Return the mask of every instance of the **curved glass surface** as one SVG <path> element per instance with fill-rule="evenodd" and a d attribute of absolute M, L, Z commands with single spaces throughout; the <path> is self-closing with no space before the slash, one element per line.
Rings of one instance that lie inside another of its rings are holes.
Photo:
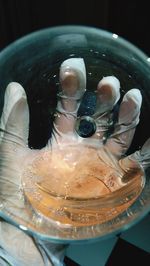
<path fill-rule="evenodd" d="M 52 127 L 57 100 L 56 96 L 59 89 L 59 69 L 62 62 L 66 59 L 76 57 L 82 57 L 85 62 L 87 73 L 87 89 L 93 91 L 96 87 L 98 82 L 103 76 L 114 75 L 120 80 L 121 86 L 121 97 L 132 88 L 139 88 L 143 97 L 143 101 L 140 119 L 132 144 L 128 152 L 129 154 L 140 148 L 149 136 L 147 125 L 149 124 L 150 104 L 150 59 L 136 47 L 115 34 L 89 27 L 75 26 L 62 26 L 41 30 L 24 37 L 10 45 L 0 53 L 0 76 L 2 77 L 0 81 L 0 110 L 2 114 L 5 89 L 9 82 L 14 81 L 19 82 L 26 90 L 30 112 L 29 146 L 34 149 L 40 149 L 45 146 L 52 132 Z M 73 224 L 69 220 L 62 221 L 60 211 L 59 217 L 54 214 L 49 216 L 47 210 L 43 211 L 42 203 L 37 209 L 37 202 L 33 202 L 28 191 L 24 188 L 25 193 L 18 194 L 20 201 L 19 208 L 8 201 L 5 203 L 0 194 L 0 213 L 1 217 L 25 231 L 42 239 L 50 240 L 55 242 L 88 241 L 98 238 L 108 237 L 130 227 L 142 218 L 150 209 L 150 168 L 144 173 L 145 181 L 132 182 L 128 188 L 136 187 L 136 194 L 131 196 L 130 200 L 126 200 L 126 191 L 120 193 L 112 207 L 111 196 L 108 200 L 108 205 L 103 210 L 103 197 L 90 202 L 80 198 L 81 211 L 85 211 L 90 217 L 91 213 L 99 207 L 103 212 L 103 218 L 105 210 L 105 219 L 100 219 L 101 211 L 97 212 L 97 219 L 95 223 L 89 218 L 90 222 L 82 224 L 75 218 Z M 68 201 L 68 208 L 73 208 L 75 214 L 77 208 L 71 196 L 71 201 Z M 115 209 L 120 203 L 120 197 L 124 205 L 123 210 Z M 51 193 L 44 188 L 40 189 L 40 185 L 38 182 L 38 188 L 41 193 Z M 63 204 L 64 196 L 62 193 L 61 198 L 61 204 Z M 143 181 L 143 172 L 140 177 Z"/>

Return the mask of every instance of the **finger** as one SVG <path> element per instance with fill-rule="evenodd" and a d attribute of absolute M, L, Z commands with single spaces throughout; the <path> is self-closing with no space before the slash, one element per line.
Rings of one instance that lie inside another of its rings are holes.
<path fill-rule="evenodd" d="M 137 151 L 134 153 L 120 160 L 120 165 L 125 172 L 129 170 L 130 169 L 138 168 L 139 166 L 145 169 L 149 167 L 150 167 L 150 137 L 145 143 L 143 146 L 141 150 Z"/>
<path fill-rule="evenodd" d="M 119 111 L 118 123 L 116 124 L 114 133 L 112 135 L 107 141 L 106 143 L 106 147 L 108 147 L 110 152 L 114 154 L 115 156 L 120 157 L 127 151 L 130 145 L 134 135 L 136 126 L 139 122 L 140 111 L 142 102 L 142 97 L 140 91 L 137 89 L 132 89 L 126 93 L 121 103 Z"/>
<path fill-rule="evenodd" d="M 106 76 L 108 77 L 104 77 L 98 84 L 97 89 L 97 111 L 95 111 L 99 114 L 101 114 L 109 111 L 112 110 L 113 106 L 116 104 L 120 97 L 120 83 L 118 79 L 114 76 Z"/>
<path fill-rule="evenodd" d="M 111 111 L 118 101 L 120 97 L 120 83 L 118 79 L 116 77 L 112 76 L 106 76 L 108 77 L 104 77 L 98 84 L 97 89 L 97 103 L 96 112 L 94 116 L 96 123 L 97 127 L 96 134 L 93 135 L 93 138 L 97 138 L 102 139 L 104 135 L 104 131 L 105 133 L 108 129 L 110 125 L 109 126 L 109 122 L 111 115 Z"/>
<path fill-rule="evenodd" d="M 18 83 L 14 82 L 11 82 L 7 87 L 6 89 L 4 101 L 4 106 L 1 118 L 0 127 L 1 134 L 1 138 L 6 141 L 12 141 L 20 143 L 27 143 L 28 139 L 29 121 L 29 113 L 26 95 L 24 90 L 22 86 Z"/>
<path fill-rule="evenodd" d="M 36 266 L 34 265 L 43 266 L 44 264 L 43 259 L 38 247 L 35 242 L 29 235 L 12 225 L 8 223 L 3 221 L 4 222 L 0 222 L 0 245 L 3 250 L 4 250 L 3 255 L 5 259 L 6 257 L 6 261 L 8 260 L 10 264 L 6 264 L 9 265 L 29 265 Z M 51 263 L 47 265 L 52 265 Z"/>
<path fill-rule="evenodd" d="M 60 82 L 61 90 L 59 94 L 58 93 L 58 98 L 57 111 L 55 115 L 54 128 L 54 136 L 56 140 L 61 136 L 64 136 L 64 134 L 70 134 L 74 133 L 75 128 L 75 124 L 77 116 L 77 113 L 80 102 L 80 100 L 84 93 L 86 88 L 86 73 L 84 61 L 82 58 L 72 58 L 63 62 L 60 68 Z"/>
<path fill-rule="evenodd" d="M 62 92 L 65 96 L 72 97 L 81 97 L 85 91 L 86 87 L 86 71 L 84 61 L 82 58 L 71 58 L 66 60 L 62 63 L 62 64 L 60 68 L 60 82 L 62 90 Z M 72 80 L 72 81 L 69 80 L 70 76 Z"/>

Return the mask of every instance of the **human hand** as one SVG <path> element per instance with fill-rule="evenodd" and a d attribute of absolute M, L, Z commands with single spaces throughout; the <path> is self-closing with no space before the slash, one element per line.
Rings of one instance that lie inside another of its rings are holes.
<path fill-rule="evenodd" d="M 133 154 L 126 157 L 125 155 L 132 141 L 135 132 L 136 126 L 139 122 L 140 110 L 142 102 L 142 97 L 139 89 L 132 89 L 125 94 L 119 107 L 117 119 L 113 125 L 114 129 L 111 134 L 107 134 L 112 126 L 115 107 L 120 97 L 120 82 L 116 77 L 112 76 L 103 78 L 98 84 L 96 91 L 97 98 L 95 112 L 92 116 L 96 124 L 96 132 L 89 138 L 83 138 L 79 136 L 75 130 L 78 118 L 77 117 L 82 97 L 85 91 L 86 85 L 86 74 L 82 59 L 68 59 L 62 65 L 60 71 L 60 78 L 61 90 L 58 96 L 58 101 L 56 118 L 54 124 L 53 138 L 51 143 L 53 152 L 49 157 L 54 158 L 46 171 L 51 172 L 55 180 L 59 181 L 59 193 L 56 189 L 56 181 L 52 182 L 53 178 L 45 178 L 41 181 L 43 188 L 49 188 L 58 194 L 72 197 L 73 196 L 81 198 L 94 197 L 102 195 L 116 190 L 126 185 L 128 181 L 135 176 L 133 172 L 140 175 L 141 170 L 147 168 L 150 164 L 150 155 L 149 151 L 150 143 L 150 138 L 145 144 L 141 150 L 137 151 Z M 81 185 L 76 188 L 77 176 L 78 178 L 78 185 Z M 63 172 L 60 166 L 60 161 L 63 166 Z M 90 188 L 86 189 L 87 183 Z M 73 64 L 77 61 L 79 65 Z M 65 188 L 67 183 L 67 191 Z"/>
<path fill-rule="evenodd" d="M 5 94 L 4 106 L 0 126 L 0 207 L 8 210 L 14 216 L 18 214 L 22 219 L 26 219 L 26 212 L 24 206 L 24 201 L 21 199 L 22 195 L 21 190 L 22 184 L 21 179 L 21 175 L 24 168 L 35 154 L 37 155 L 38 151 L 32 151 L 27 147 L 28 139 L 29 117 L 29 111 L 25 92 L 21 85 L 15 82 L 13 82 L 8 85 Z M 25 266 L 29 265 L 42 266 L 46 265 L 50 266 L 54 265 L 59 266 L 64 265 L 63 262 L 66 245 L 56 244 L 47 242 L 28 235 L 14 226 L 2 219 L 0 219 L 0 265 Z"/>
<path fill-rule="evenodd" d="M 1 154 L 0 169 L 0 180 L 1 184 L 0 197 L 1 201 L 4 204 L 9 201 L 11 207 L 15 206 L 22 211 L 22 218 L 24 214 L 22 203 L 18 197 L 19 190 L 22 186 L 24 174 L 33 163 L 38 162 L 37 174 L 44 175 L 40 181 L 40 185 L 44 187 L 44 179 L 46 185 L 50 185 L 52 191 L 65 196 L 88 197 L 97 197 L 111 192 L 125 185 L 124 174 L 131 169 L 142 167 L 147 168 L 150 164 L 150 153 L 149 155 L 150 140 L 148 140 L 141 150 L 127 157 L 123 157 L 130 145 L 139 119 L 141 103 L 142 101 L 140 92 L 136 89 L 130 90 L 124 97 L 119 110 L 118 121 L 111 136 L 106 140 L 105 136 L 109 126 L 114 106 L 119 99 L 119 81 L 114 77 L 107 77 L 102 79 L 98 85 L 97 90 L 97 101 L 96 112 L 93 116 L 97 126 L 97 131 L 92 137 L 84 139 L 79 136 L 75 130 L 77 115 L 77 111 L 86 88 L 86 73 L 84 63 L 82 59 L 71 59 L 65 61 L 62 65 L 60 71 L 60 82 L 62 91 L 59 95 L 56 116 L 54 124 L 53 136 L 44 149 L 40 150 L 30 150 L 27 145 L 28 141 L 29 115 L 28 106 L 25 93 L 22 87 L 16 83 L 9 84 L 6 90 L 4 108 L 1 120 L 1 139 L 0 150 Z M 7 252 L 12 254 L 11 256 L 18 259 L 18 254 L 11 250 L 12 244 L 3 237 L 1 241 L 1 246 L 7 247 Z M 38 249 L 33 243 L 30 237 L 23 243 L 32 243 L 35 254 L 34 259 L 40 261 Z M 2 228 L 12 227 L 3 221 L 1 224 L 2 232 L 7 232 Z M 28 261 L 24 257 L 22 265 L 27 265 L 33 256 L 28 256 Z M 26 244 L 26 249 L 22 247 L 28 254 L 28 244 Z M 51 173 L 51 177 L 47 178 L 46 173 Z M 10 230 L 10 236 L 15 234 Z M 37 160 L 42 157 L 45 160 Z M 43 262 L 41 258 L 41 266 Z M 78 181 L 78 186 L 75 185 Z M 19 243 L 19 237 L 17 237 Z"/>

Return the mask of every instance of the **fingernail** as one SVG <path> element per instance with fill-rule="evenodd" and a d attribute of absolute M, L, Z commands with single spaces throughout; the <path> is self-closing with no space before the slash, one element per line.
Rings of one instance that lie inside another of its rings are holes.
<path fill-rule="evenodd" d="M 23 98 L 26 103 L 26 94 L 23 88 L 19 83 L 15 82 L 10 82 L 12 83 L 9 83 L 6 89 L 5 94 L 4 106 L 1 121 L 1 127 L 4 128 L 7 122 L 8 118 L 12 111 L 12 110 L 16 103 L 18 103 Z"/>
<path fill-rule="evenodd" d="M 97 90 L 100 91 L 103 86 L 107 87 L 105 86 L 107 86 L 111 89 L 110 94 L 110 100 L 114 99 L 112 100 L 114 100 L 114 104 L 116 104 L 120 97 L 120 83 L 118 79 L 114 76 L 106 76 L 108 77 L 103 77 L 103 78 L 98 84 Z M 109 98 L 109 95 L 108 96 Z"/>
<path fill-rule="evenodd" d="M 9 100 L 9 99 L 13 101 L 14 99 L 16 103 L 19 99 L 24 98 L 26 99 L 26 95 L 25 91 L 21 85 L 19 83 L 15 82 L 10 82 L 12 83 L 9 83 L 6 89 L 5 98 L 8 102 Z"/>
<path fill-rule="evenodd" d="M 62 77 L 61 82 L 62 89 L 65 95 L 72 97 L 75 95 L 77 90 L 79 86 L 79 82 L 75 72 L 71 70 L 67 70 L 63 73 Z"/>
<path fill-rule="evenodd" d="M 71 92 L 71 94 L 75 93 L 76 90 L 80 91 L 80 93 L 82 96 L 86 89 L 86 71 L 84 61 L 82 58 L 71 58 L 66 60 L 61 64 L 60 71 L 60 82 L 64 91 L 70 94 Z"/>

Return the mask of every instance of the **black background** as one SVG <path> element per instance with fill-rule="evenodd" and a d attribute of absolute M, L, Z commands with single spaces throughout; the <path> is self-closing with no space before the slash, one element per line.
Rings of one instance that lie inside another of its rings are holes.
<path fill-rule="evenodd" d="M 94 0 L 88 1 L 76 0 L 70 1 L 72 0 L 36 0 L 0 0 L 0 49 L 1 49 L 20 37 L 38 29 L 60 25 L 66 25 L 70 24 L 79 25 L 87 25 L 108 30 L 121 36 L 128 40 L 140 48 L 149 55 L 150 54 L 150 50 L 149 25 L 150 27 L 149 1 L 144 0 L 142 1 L 132 0 L 128 1 L 114 0 Z"/>

